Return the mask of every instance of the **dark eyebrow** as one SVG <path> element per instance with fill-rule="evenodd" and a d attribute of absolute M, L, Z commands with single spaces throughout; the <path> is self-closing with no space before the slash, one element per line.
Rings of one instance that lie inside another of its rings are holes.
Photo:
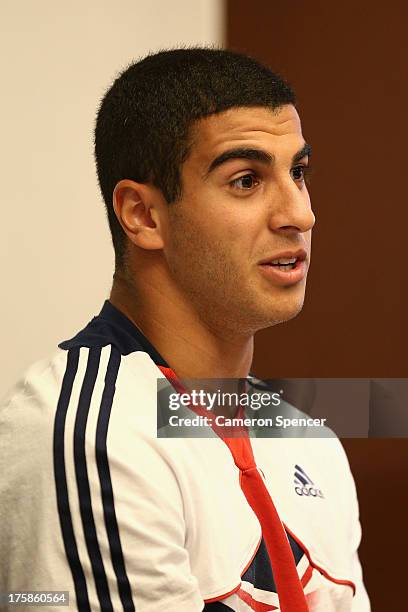
<path fill-rule="evenodd" d="M 227 150 L 222 153 L 213 160 L 210 165 L 204 176 L 204 180 L 206 180 L 211 172 L 224 163 L 232 159 L 241 159 L 254 160 L 266 164 L 271 164 L 275 158 L 274 156 L 261 149 L 253 148 L 245 148 L 241 147 Z M 296 153 L 294 155 L 292 159 L 292 163 L 295 163 L 304 157 L 311 155 L 311 147 L 309 144 L 305 143 L 303 147 Z"/>
<path fill-rule="evenodd" d="M 303 157 L 308 156 L 310 157 L 312 153 L 312 146 L 307 143 L 305 143 L 303 147 L 294 155 L 292 159 L 292 163 L 295 163 L 301 160 Z"/>
<path fill-rule="evenodd" d="M 268 164 L 272 162 L 274 158 L 268 153 L 260 149 L 250 148 L 233 148 L 225 151 L 214 159 L 211 163 L 206 173 L 204 178 L 207 178 L 211 172 L 224 163 L 232 159 L 242 159 L 253 160 Z"/>

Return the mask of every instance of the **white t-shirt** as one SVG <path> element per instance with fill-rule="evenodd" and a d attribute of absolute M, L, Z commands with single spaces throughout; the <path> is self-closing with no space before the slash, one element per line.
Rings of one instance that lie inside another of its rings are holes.
<path fill-rule="evenodd" d="M 157 378 L 163 378 L 167 364 L 137 328 L 107 301 L 99 315 L 70 341 L 64 342 L 51 358 L 33 365 L 0 406 L 0 591 L 69 591 L 69 607 L 43 606 L 44 610 L 171 612 L 279 610 L 279 601 L 260 524 L 241 489 L 238 469 L 227 445 L 215 435 L 207 438 L 157 438 Z M 310 611 L 366 612 L 370 610 L 357 553 L 361 535 L 355 486 L 345 454 L 337 438 L 305 439 L 251 438 L 252 451 L 287 533 Z M 15 608 L 3 603 L 7 611 Z"/>

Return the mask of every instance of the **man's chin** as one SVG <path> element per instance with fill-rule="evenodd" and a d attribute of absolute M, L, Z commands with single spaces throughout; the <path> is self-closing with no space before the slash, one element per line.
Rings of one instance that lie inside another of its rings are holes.
<path fill-rule="evenodd" d="M 261 329 L 273 326 L 282 323 L 286 322 L 294 318 L 302 311 L 304 300 L 302 300 L 292 304 L 286 304 L 280 308 L 276 308 L 276 306 L 267 313 L 265 317 L 265 322 Z"/>

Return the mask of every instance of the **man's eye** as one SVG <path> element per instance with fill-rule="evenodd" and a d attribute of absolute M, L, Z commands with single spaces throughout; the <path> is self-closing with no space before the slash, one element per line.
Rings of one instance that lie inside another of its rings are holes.
<path fill-rule="evenodd" d="M 252 189 L 259 184 L 256 176 L 252 174 L 246 174 L 230 182 L 230 184 L 234 187 L 241 190 L 248 190 Z"/>
<path fill-rule="evenodd" d="M 291 169 L 290 173 L 294 181 L 304 181 L 309 171 L 309 166 L 299 165 Z"/>

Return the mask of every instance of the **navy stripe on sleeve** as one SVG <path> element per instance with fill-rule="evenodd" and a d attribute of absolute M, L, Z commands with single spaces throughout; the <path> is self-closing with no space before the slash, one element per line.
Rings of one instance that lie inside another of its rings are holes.
<path fill-rule="evenodd" d="M 91 494 L 86 459 L 86 426 L 93 392 L 98 372 L 100 362 L 101 348 L 97 347 L 89 350 L 86 372 L 84 378 L 79 398 L 74 433 L 74 457 L 80 509 L 85 539 L 95 581 L 95 585 L 102 612 L 113 612 L 113 608 L 107 579 L 97 536 L 91 501 Z"/>
<path fill-rule="evenodd" d="M 68 351 L 67 358 L 67 363 L 57 407 L 54 426 L 53 454 L 54 462 L 54 471 L 58 510 L 61 528 L 66 554 L 70 567 L 73 579 L 78 608 L 82 612 L 91 612 L 86 582 L 82 566 L 79 558 L 76 540 L 74 534 L 69 502 L 65 465 L 64 446 L 64 439 L 66 416 L 71 396 L 73 385 L 78 367 L 80 348 L 75 348 Z"/>
<path fill-rule="evenodd" d="M 126 570 L 115 509 L 113 491 L 107 452 L 107 437 L 109 422 L 115 390 L 115 386 L 121 359 L 120 352 L 112 345 L 105 381 L 105 387 L 103 392 L 96 434 L 96 457 L 100 481 L 105 522 L 110 548 L 113 567 L 116 575 L 118 588 L 124 612 L 134 612 L 135 608 L 132 597 L 131 589 Z"/>

